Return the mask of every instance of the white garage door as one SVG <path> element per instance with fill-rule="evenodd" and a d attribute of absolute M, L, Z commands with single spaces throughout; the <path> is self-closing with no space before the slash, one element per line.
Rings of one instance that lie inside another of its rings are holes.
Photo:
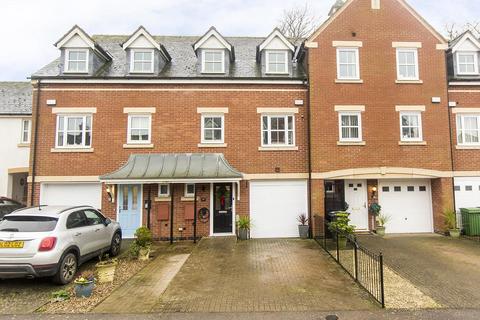
<path fill-rule="evenodd" d="M 250 181 L 250 215 L 252 223 L 251 238 L 274 238 L 295 237 L 299 237 L 297 217 L 301 214 L 307 214 L 307 181 L 302 181 L 293 180 L 291 181 Z"/>
<path fill-rule="evenodd" d="M 389 222 L 386 226 L 386 233 L 418 233 L 433 232 L 433 220 L 431 190 L 431 185 L 429 180 L 379 180 L 379 202 L 382 207 L 382 213 L 387 215 L 391 218 Z"/>
<path fill-rule="evenodd" d="M 462 177 L 460 178 L 455 178 L 455 191 L 456 209 L 465 208 L 480 207 L 480 177 Z"/>
<path fill-rule="evenodd" d="M 40 198 L 40 204 L 45 205 L 67 205 L 71 206 L 82 205 L 89 205 L 95 207 L 93 208 L 101 209 L 101 183 L 77 183 L 73 184 L 67 183 L 62 184 L 60 183 L 41 183 Z"/>

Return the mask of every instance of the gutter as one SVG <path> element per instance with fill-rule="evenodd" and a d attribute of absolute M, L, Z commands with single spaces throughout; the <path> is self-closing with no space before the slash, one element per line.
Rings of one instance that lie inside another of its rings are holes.
<path fill-rule="evenodd" d="M 445 59 L 446 75 L 446 79 L 447 103 L 448 125 L 449 129 L 450 147 L 451 166 L 452 176 L 452 189 L 453 207 L 452 209 L 456 211 L 455 185 L 455 179 L 454 181 L 455 173 L 455 169 L 454 150 L 453 135 L 452 126 L 452 122 L 451 118 L 452 116 L 450 104 L 449 81 L 448 70 L 448 59 L 446 51 L 445 53 Z"/>
<path fill-rule="evenodd" d="M 34 130 L 34 135 L 33 148 L 31 149 L 32 153 L 31 152 L 32 158 L 32 171 L 31 188 L 30 205 L 33 206 L 34 204 L 35 187 L 36 167 L 36 162 L 38 135 L 39 108 L 40 101 L 41 85 L 41 81 L 40 79 L 37 80 L 36 101 L 34 115 L 35 113 Z"/>
<path fill-rule="evenodd" d="M 308 158 L 307 162 L 308 168 L 308 183 L 307 194 L 308 204 L 309 234 L 310 239 L 313 237 L 312 226 L 312 164 L 311 141 L 311 120 L 310 93 L 311 95 L 310 82 L 308 76 L 307 77 L 307 109 L 306 107 L 307 113 L 307 154 Z M 307 70 L 309 70 L 309 61 L 307 56 Z M 307 71 L 307 75 L 310 73 Z"/>

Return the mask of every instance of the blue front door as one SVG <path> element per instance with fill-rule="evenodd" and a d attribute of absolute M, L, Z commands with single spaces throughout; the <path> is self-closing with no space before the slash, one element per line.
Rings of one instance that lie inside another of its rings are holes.
<path fill-rule="evenodd" d="M 118 199 L 118 219 L 122 229 L 122 233 L 124 238 L 133 238 L 136 230 L 138 228 L 141 226 L 141 220 L 142 206 L 141 202 L 142 194 L 142 190 L 141 185 L 119 185 Z"/>

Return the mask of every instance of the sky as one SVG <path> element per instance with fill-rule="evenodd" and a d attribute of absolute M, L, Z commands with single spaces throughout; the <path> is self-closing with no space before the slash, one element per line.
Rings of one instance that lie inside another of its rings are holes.
<path fill-rule="evenodd" d="M 153 35 L 201 35 L 211 26 L 215 26 L 224 36 L 267 36 L 277 24 L 284 10 L 307 4 L 312 14 L 322 21 L 326 18 L 329 9 L 335 0 L 84 0 L 80 1 L 62 0 L 0 0 L 0 35 L 2 42 L 0 53 L 0 81 L 24 81 L 33 73 L 57 57 L 60 52 L 52 45 L 67 32 L 74 24 L 78 24 L 89 34 L 130 34 L 140 25 L 144 25 Z M 407 0 L 423 17 L 443 34 L 445 23 L 454 23 L 461 25 L 468 21 L 480 21 L 480 0 Z"/>

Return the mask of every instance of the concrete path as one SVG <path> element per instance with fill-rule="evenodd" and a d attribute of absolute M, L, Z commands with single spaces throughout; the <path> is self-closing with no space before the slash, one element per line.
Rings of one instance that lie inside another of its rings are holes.
<path fill-rule="evenodd" d="M 188 258 L 190 254 L 175 254 L 171 255 L 163 254 L 156 258 L 138 273 L 116 290 L 106 299 L 97 306 L 92 312 L 95 313 L 137 313 L 148 312 L 155 304 Z"/>
<path fill-rule="evenodd" d="M 400 311 L 348 311 L 330 312 L 326 311 L 322 312 L 272 312 L 250 313 L 172 313 L 150 314 L 98 314 L 94 315 L 90 314 L 68 315 L 48 315 L 38 314 L 15 316 L 0 316 L 0 320 L 14 319 L 19 320 L 90 320 L 94 319 L 117 320 L 324 320 L 336 320 L 335 316 L 340 320 L 478 320 L 480 317 L 480 310 L 444 310 Z"/>
<path fill-rule="evenodd" d="M 417 288 L 442 306 L 448 308 L 480 308 L 480 243 L 469 240 L 451 238 L 433 234 L 429 235 L 391 235 L 384 238 L 370 235 L 358 236 L 359 241 L 364 244 L 370 249 L 383 252 L 386 265 L 411 283 Z"/>
<path fill-rule="evenodd" d="M 356 285 L 346 273 L 312 240 L 278 239 L 238 241 L 234 238 L 206 238 L 201 241 L 188 260 L 152 310 L 154 312 L 241 312 L 280 311 L 345 310 L 373 310 L 379 308 L 366 293 Z"/>

